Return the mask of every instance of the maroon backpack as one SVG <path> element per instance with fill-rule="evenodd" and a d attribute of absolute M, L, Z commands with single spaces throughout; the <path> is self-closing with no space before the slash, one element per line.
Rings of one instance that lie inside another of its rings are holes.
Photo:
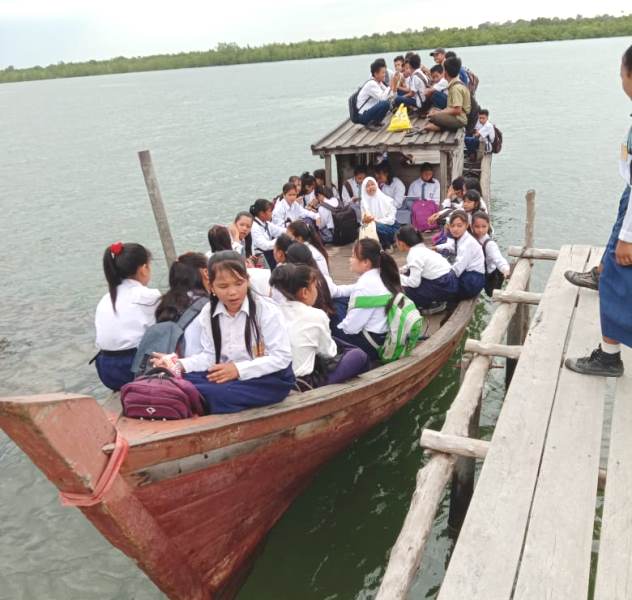
<path fill-rule="evenodd" d="M 204 410 L 200 395 L 192 383 L 184 379 L 174 377 L 167 369 L 157 368 L 121 387 L 120 397 L 124 416 L 131 418 L 159 420 L 169 420 L 189 418 L 195 415 L 204 415 Z"/>

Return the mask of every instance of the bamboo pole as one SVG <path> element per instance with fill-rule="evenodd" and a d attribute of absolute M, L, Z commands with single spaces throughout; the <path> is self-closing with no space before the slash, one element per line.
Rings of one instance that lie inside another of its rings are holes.
<path fill-rule="evenodd" d="M 421 436 L 420 445 L 423 447 L 433 451 L 474 459 L 484 459 L 490 446 L 490 442 L 478 439 L 447 434 L 437 431 L 428 429 L 424 429 Z"/>
<path fill-rule="evenodd" d="M 164 205 L 149 150 L 138 151 L 138 154 L 147 190 L 152 207 L 168 269 L 175 260 L 176 262 L 177 256 L 174 243 Z"/>
<path fill-rule="evenodd" d="M 515 246 L 509 246 L 507 253 L 510 257 L 512 257 L 547 260 L 557 260 L 559 254 L 559 250 L 549 249 L 530 248 Z"/>
<path fill-rule="evenodd" d="M 489 356 L 498 356 L 516 359 L 519 358 L 522 350 L 522 346 L 509 346 L 502 344 L 487 344 L 470 338 L 465 341 L 464 351 Z"/>
<path fill-rule="evenodd" d="M 493 290 L 493 301 L 498 302 L 525 304 L 538 305 L 542 297 L 542 293 L 538 293 L 523 291 L 517 291 L 511 292 L 500 290 Z"/>

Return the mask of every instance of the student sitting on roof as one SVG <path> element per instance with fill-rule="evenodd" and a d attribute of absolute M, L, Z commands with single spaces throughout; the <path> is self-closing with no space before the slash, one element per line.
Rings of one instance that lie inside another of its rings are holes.
<path fill-rule="evenodd" d="M 405 72 L 407 76 L 407 86 L 408 92 L 404 95 L 397 96 L 394 101 L 394 107 L 403 103 L 412 108 L 421 109 L 426 97 L 425 93 L 431 82 L 421 68 L 421 60 L 418 54 L 414 53 L 405 61 Z"/>
<path fill-rule="evenodd" d="M 391 99 L 394 97 L 396 89 L 401 80 L 400 75 L 396 75 L 392 78 L 389 86 L 385 85 L 384 81 L 386 74 L 386 68 L 383 62 L 378 59 L 371 64 L 371 78 L 363 86 L 357 96 L 357 107 L 359 115 L 359 123 L 368 126 L 381 126 L 383 120 L 391 107 Z"/>
<path fill-rule="evenodd" d="M 445 60 L 444 67 L 445 75 L 448 81 L 448 98 L 447 107 L 442 110 L 432 109 L 430 112 L 429 123 L 423 128 L 428 131 L 440 131 L 444 129 L 455 131 L 466 127 L 468 118 L 472 106 L 469 89 L 458 79 L 461 62 L 459 58 L 450 58 Z"/>
<path fill-rule="evenodd" d="M 393 176 L 391 168 L 387 160 L 385 160 L 376 166 L 375 171 L 375 178 L 377 181 L 381 191 L 392 199 L 395 207 L 397 209 L 401 208 L 403 204 L 406 190 L 405 185 L 400 178 Z"/>
<path fill-rule="evenodd" d="M 424 110 L 428 109 L 432 107 L 440 109 L 444 109 L 447 105 L 447 92 L 448 82 L 444 76 L 444 69 L 442 65 L 434 65 L 430 70 L 431 85 L 424 90 L 425 101 L 423 107 Z"/>

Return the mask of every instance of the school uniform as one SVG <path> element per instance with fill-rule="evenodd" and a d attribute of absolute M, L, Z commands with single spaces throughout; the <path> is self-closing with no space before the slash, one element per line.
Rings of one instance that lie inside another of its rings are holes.
<path fill-rule="evenodd" d="M 447 94 L 448 82 L 444 77 L 440 81 L 432 85 L 433 93 L 431 97 L 431 106 L 440 109 L 445 109 L 447 106 Z"/>
<path fill-rule="evenodd" d="M 371 195 L 367 192 L 366 188 L 369 182 L 374 182 L 377 188 L 377 183 L 374 178 L 368 177 L 364 179 L 361 188 L 361 211 L 362 215 L 368 214 L 374 217 L 376 228 L 380 243 L 383 248 L 388 248 L 394 243 L 395 235 L 399 229 L 399 225 L 396 221 L 396 211 L 393 199 L 378 189 Z"/>
<path fill-rule="evenodd" d="M 272 215 L 272 222 L 279 227 L 285 227 L 288 223 L 296 220 L 315 219 L 316 213 L 306 210 L 297 200 L 290 205 L 284 197 L 275 204 Z"/>
<path fill-rule="evenodd" d="M 357 219 L 360 224 L 361 216 L 360 201 L 353 202 L 351 198 L 360 198 L 361 194 L 361 184 L 358 184 L 354 177 L 351 177 L 344 182 L 341 195 L 344 206 L 351 206 L 356 214 Z"/>
<path fill-rule="evenodd" d="M 484 126 L 478 120 L 475 126 L 475 131 L 479 132 L 480 136 L 465 136 L 464 140 L 467 150 L 471 152 L 476 152 L 478 149 L 480 140 L 484 140 L 485 144 L 485 152 L 488 153 L 492 151 L 492 145 L 495 139 L 495 132 L 493 124 L 488 120 Z"/>
<path fill-rule="evenodd" d="M 490 274 L 497 270 L 499 270 L 504 275 L 509 272 L 510 268 L 508 261 L 502 254 L 496 241 L 487 234 L 478 240 L 483 248 L 485 260 L 486 273 Z"/>
<path fill-rule="evenodd" d="M 271 270 L 263 268 L 247 268 L 250 286 L 253 291 L 261 296 L 267 297 L 271 297 L 271 287 L 269 283 L 271 275 Z"/>
<path fill-rule="evenodd" d="M 458 294 L 458 280 L 450 264 L 442 255 L 427 248 L 422 242 L 411 248 L 408 253 L 405 266 L 400 269 L 401 275 L 401 283 L 405 294 L 420 308 L 427 308 L 434 302 L 441 302 L 455 299 Z"/>
<path fill-rule="evenodd" d="M 373 123 L 380 123 L 387 113 L 390 108 L 390 100 L 394 96 L 394 92 L 382 82 L 379 82 L 372 78 L 364 84 L 358 94 L 356 106 L 358 110 L 358 119 L 361 124 L 365 125 Z"/>
<path fill-rule="evenodd" d="M 406 193 L 405 184 L 397 177 L 393 177 L 391 183 L 386 183 L 381 186 L 381 191 L 392 199 L 396 209 L 400 209 L 402 207 Z"/>
<path fill-rule="evenodd" d="M 194 384 L 203 397 L 208 413 L 228 413 L 279 402 L 285 398 L 294 384 L 294 377 L 291 366 L 292 354 L 286 327 L 278 307 L 271 301 L 255 296 L 256 316 L 261 336 L 261 348 L 252 348 L 252 357 L 246 346 L 244 332 L 250 310 L 249 301 L 246 297 L 239 311 L 235 316 L 230 316 L 221 301 L 216 304 L 213 316 L 218 316 L 221 335 L 221 357 L 216 361 L 215 348 L 211 326 L 211 304 L 206 305 L 198 317 L 202 328 L 201 339 L 202 352 L 180 360 L 185 372 L 185 378 Z M 217 363 L 234 362 L 239 374 L 238 379 L 222 384 L 207 381 L 208 368 Z M 252 331 L 252 344 L 256 345 L 255 331 Z"/>
<path fill-rule="evenodd" d="M 251 229 L 253 253 L 259 253 L 263 254 L 268 265 L 272 270 L 276 265 L 273 253 L 274 244 L 277 237 L 285 232 L 285 228 L 272 222 L 264 222 L 255 217 L 253 221 L 252 231 Z"/>
<path fill-rule="evenodd" d="M 156 289 L 148 288 L 134 279 L 125 279 L 117 288 L 116 311 L 114 310 L 109 293 L 104 295 L 97 305 L 95 316 L 96 344 L 99 352 L 95 358 L 96 367 L 99 378 L 105 386 L 115 391 L 119 390 L 124 384 L 133 380 L 134 376 L 131 370 L 137 346 L 147 328 L 155 323 L 155 311 L 161 297 L 161 292 Z"/>
<path fill-rule="evenodd" d="M 438 208 L 441 201 L 440 182 L 433 178 L 429 181 L 425 181 L 420 178 L 418 178 L 410 184 L 408 192 L 409 197 L 417 198 L 423 200 L 431 200 L 436 203 Z"/>
<path fill-rule="evenodd" d="M 184 330 L 184 352 L 182 356 L 185 357 L 191 356 L 202 351 L 201 340 L 202 327 L 196 316 Z M 191 299 L 191 305 L 202 296 L 200 295 L 189 292 L 188 294 Z M 208 300 L 208 295 L 205 296 Z"/>
<path fill-rule="evenodd" d="M 458 292 L 457 299 L 460 300 L 476 297 L 484 287 L 485 283 L 485 262 L 482 247 L 476 239 L 466 231 L 458 240 L 452 238 L 448 238 L 445 243 L 435 247 L 440 251 L 446 250 L 455 255 L 455 261 L 452 266 L 452 270 L 458 278 Z"/>
<path fill-rule="evenodd" d="M 331 279 L 330 274 L 329 267 L 327 261 L 322 253 L 314 246 L 308 242 L 304 243 L 309 249 L 320 271 L 326 279 Z"/>
<path fill-rule="evenodd" d="M 334 224 L 332 210 L 329 209 L 319 204 L 318 210 L 318 214 L 320 221 L 319 229 L 324 243 L 329 243 L 333 241 Z M 325 203 L 335 209 L 339 206 L 339 201 L 335 198 L 325 199 Z"/>

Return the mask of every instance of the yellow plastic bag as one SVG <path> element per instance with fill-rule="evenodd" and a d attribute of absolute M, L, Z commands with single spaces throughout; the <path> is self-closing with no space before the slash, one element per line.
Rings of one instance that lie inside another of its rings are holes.
<path fill-rule="evenodd" d="M 392 117 L 389 125 L 386 131 L 392 132 L 405 131 L 411 129 L 411 124 L 405 104 L 401 104 L 397 110 Z"/>

